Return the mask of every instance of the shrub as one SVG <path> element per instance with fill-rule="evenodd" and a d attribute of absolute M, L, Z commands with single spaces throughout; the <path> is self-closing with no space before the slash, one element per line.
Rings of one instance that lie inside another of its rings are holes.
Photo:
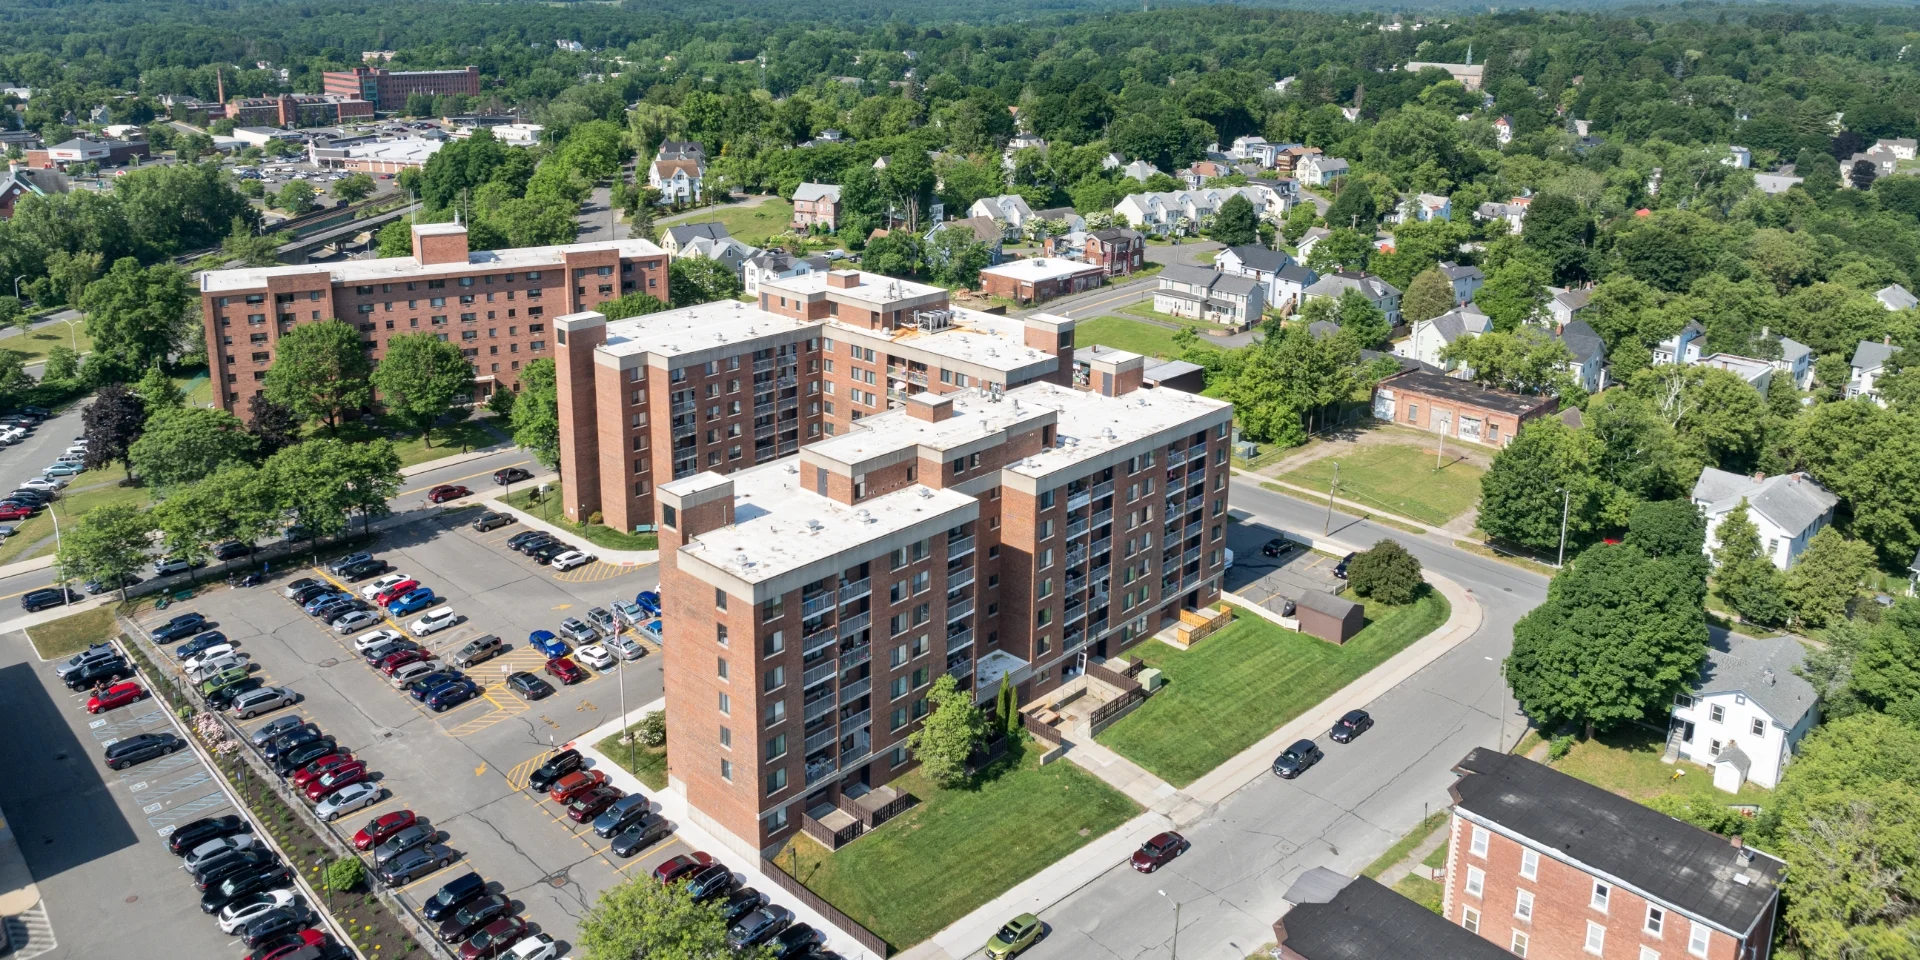
<path fill-rule="evenodd" d="M 601 511 L 594 511 L 589 516 L 587 522 L 591 525 L 602 525 L 605 517 Z"/>
<path fill-rule="evenodd" d="M 1383 538 L 1371 549 L 1355 556 L 1348 566 L 1348 584 L 1358 596 L 1392 605 L 1410 604 L 1417 596 L 1424 583 L 1420 563 L 1395 540 Z"/>
<path fill-rule="evenodd" d="M 326 889 L 333 892 L 349 892 L 359 887 L 365 880 L 365 865 L 358 857 L 347 856 L 336 859 L 327 865 L 323 874 L 323 882 Z"/>
<path fill-rule="evenodd" d="M 1566 756 L 1572 748 L 1574 741 L 1573 734 L 1563 734 L 1553 738 L 1549 743 L 1548 756 L 1549 762 L 1556 762 Z"/>
<path fill-rule="evenodd" d="M 641 745 L 651 748 L 657 748 L 665 745 L 667 740 L 666 720 L 664 711 L 654 711 L 645 715 L 633 731 Z"/>

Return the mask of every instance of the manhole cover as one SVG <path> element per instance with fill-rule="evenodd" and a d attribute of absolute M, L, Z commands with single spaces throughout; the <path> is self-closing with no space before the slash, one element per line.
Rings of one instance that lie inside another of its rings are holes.
<path fill-rule="evenodd" d="M 139 899 L 137 895 L 130 895 L 125 898 L 125 902 L 130 904 L 135 902 Z"/>
<path fill-rule="evenodd" d="M 549 876 L 544 880 L 551 886 L 557 888 L 563 888 L 569 883 L 566 872 L 560 872 Z"/>
<path fill-rule="evenodd" d="M 338 658 L 325 658 L 316 665 L 321 668 L 328 668 L 337 665 L 341 662 Z"/>

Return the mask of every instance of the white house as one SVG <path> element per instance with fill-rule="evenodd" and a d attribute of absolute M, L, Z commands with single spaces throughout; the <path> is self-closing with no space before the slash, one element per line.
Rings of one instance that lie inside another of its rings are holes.
<path fill-rule="evenodd" d="M 1561 341 L 1573 356 L 1573 360 L 1566 367 L 1588 393 L 1597 393 L 1609 384 L 1605 341 L 1583 320 L 1573 320 L 1556 328 L 1555 338 Z"/>
<path fill-rule="evenodd" d="M 1890 357 L 1903 348 L 1890 344 L 1890 336 L 1879 343 L 1860 341 L 1850 362 L 1850 376 L 1845 393 L 1847 398 L 1865 397 L 1885 407 L 1884 401 L 1880 399 L 1876 383 Z"/>
<path fill-rule="evenodd" d="M 1708 524 L 1705 550 L 1710 557 L 1720 544 L 1717 533 L 1721 521 L 1743 501 L 1747 503 L 1749 519 L 1758 530 L 1764 553 L 1781 570 L 1790 568 L 1818 531 L 1831 523 L 1838 498 L 1805 473 L 1749 477 L 1706 466 L 1691 493 L 1691 501 L 1702 510 Z"/>
<path fill-rule="evenodd" d="M 729 236 L 715 238 L 701 237 L 690 240 L 681 247 L 678 258 L 691 258 L 698 257 L 716 260 L 727 266 L 736 277 L 744 277 L 744 265 L 746 260 L 757 252 L 755 248 Z"/>
<path fill-rule="evenodd" d="M 1402 291 L 1375 275 L 1357 271 L 1342 271 L 1321 277 L 1303 291 L 1302 302 L 1322 297 L 1338 300 L 1348 290 L 1357 290 L 1382 311 L 1389 325 L 1398 326 L 1402 322 L 1401 307 Z"/>
<path fill-rule="evenodd" d="M 1892 284 L 1876 292 L 1874 297 L 1889 311 L 1896 312 L 1902 310 L 1911 309 L 1920 304 L 1920 299 L 1901 285 L 1897 284 Z"/>
<path fill-rule="evenodd" d="M 1916 160 L 1917 147 L 1920 147 L 1920 142 L 1912 138 L 1883 138 L 1875 142 L 1874 149 L 1889 152 L 1898 160 Z"/>
<path fill-rule="evenodd" d="M 1297 306 L 1302 292 L 1318 278 L 1317 274 L 1295 261 L 1283 251 L 1271 250 L 1257 243 L 1223 249 L 1216 258 L 1214 266 L 1219 272 L 1256 281 L 1266 288 L 1264 297 L 1267 304 L 1276 309 L 1284 308 L 1291 303 Z"/>
<path fill-rule="evenodd" d="M 1693 365 L 1701 359 L 1704 340 L 1704 330 L 1696 321 L 1689 321 L 1680 332 L 1659 342 L 1652 350 L 1652 364 L 1657 365 Z"/>
<path fill-rule="evenodd" d="M 1458 368 L 1442 359 L 1441 355 L 1446 347 L 1457 341 L 1489 332 L 1493 328 L 1490 318 L 1470 303 L 1434 318 L 1413 322 L 1409 336 L 1393 344 L 1392 353 L 1396 356 L 1448 370 L 1450 375 L 1465 379 L 1471 371 L 1463 366 Z"/>
<path fill-rule="evenodd" d="M 1514 137 L 1514 125 L 1511 116 L 1502 115 L 1495 120 L 1494 124 L 1497 143 L 1501 148 L 1511 143 Z"/>
<path fill-rule="evenodd" d="M 1279 208 L 1272 206 L 1272 192 L 1264 188 L 1244 187 L 1210 187 L 1205 189 L 1133 194 L 1126 197 L 1114 207 L 1113 214 L 1135 230 L 1150 234 L 1163 235 L 1180 230 L 1183 217 L 1187 222 L 1185 229 L 1190 232 L 1198 230 L 1202 219 L 1215 213 L 1226 200 L 1236 195 L 1243 196 L 1253 205 L 1256 217 L 1278 216 Z"/>
<path fill-rule="evenodd" d="M 1546 316 L 1556 328 L 1563 326 L 1574 321 L 1580 312 L 1585 309 L 1592 295 L 1592 288 L 1559 288 L 1550 286 L 1547 291 L 1551 294 L 1544 307 Z"/>
<path fill-rule="evenodd" d="M 1796 671 L 1803 664 L 1804 648 L 1793 636 L 1758 639 L 1716 632 L 1689 692 L 1674 697 L 1665 761 L 1683 760 L 1712 768 L 1715 787 L 1734 794 L 1746 780 L 1770 789 L 1774 788 L 1802 738 L 1818 722 L 1818 697 L 1811 684 Z"/>
<path fill-rule="evenodd" d="M 1144 160 L 1135 160 L 1126 164 L 1122 170 L 1123 175 L 1141 182 L 1145 182 L 1152 176 L 1162 172 L 1154 165 Z"/>
<path fill-rule="evenodd" d="M 1330 236 L 1330 231 L 1323 227 L 1311 227 L 1301 237 L 1296 246 L 1299 258 L 1303 262 L 1311 258 L 1312 250 L 1321 241 Z"/>
<path fill-rule="evenodd" d="M 1235 139 L 1229 152 L 1232 159 L 1256 163 L 1265 168 L 1271 168 L 1274 164 L 1277 153 L 1281 145 L 1270 143 L 1258 136 L 1242 136 Z"/>
<path fill-rule="evenodd" d="M 1301 182 L 1316 186 L 1325 186 L 1342 177 L 1346 176 L 1349 170 L 1348 161 L 1319 154 L 1309 154 L 1301 160 L 1295 172 Z"/>
<path fill-rule="evenodd" d="M 671 256 L 681 256 L 687 244 L 697 239 L 703 239 L 711 241 L 729 238 L 730 235 L 726 226 L 714 221 L 673 224 L 661 230 L 659 246 Z"/>
<path fill-rule="evenodd" d="M 1803 183 L 1805 178 L 1789 175 L 1765 173 L 1759 173 L 1754 176 L 1755 187 L 1762 192 L 1771 195 L 1786 193 L 1793 185 Z"/>
<path fill-rule="evenodd" d="M 702 198 L 703 166 L 700 161 L 690 159 L 656 160 L 649 166 L 648 185 L 661 193 L 660 204 L 699 204 Z"/>
<path fill-rule="evenodd" d="M 1389 218 L 1393 223 L 1426 222 L 1437 219 L 1451 221 L 1451 202 L 1449 197 L 1425 193 L 1420 193 L 1403 197 Z"/>
<path fill-rule="evenodd" d="M 1734 145 L 1728 147 L 1729 155 L 1721 159 L 1721 163 L 1739 169 L 1750 169 L 1752 164 L 1752 154 L 1750 149 L 1743 146 Z"/>
<path fill-rule="evenodd" d="M 742 265 L 743 290 L 746 295 L 758 299 L 761 282 L 785 279 L 816 272 L 826 273 L 830 268 L 830 262 L 825 256 L 803 257 L 795 256 L 780 248 L 769 248 L 750 255 Z"/>
<path fill-rule="evenodd" d="M 970 206 L 967 216 L 972 217 L 987 217 L 1006 225 L 1005 236 L 1009 239 L 1017 238 L 1027 223 L 1036 215 L 1024 198 L 1016 193 L 978 199 Z"/>
<path fill-rule="evenodd" d="M 1796 387 L 1801 390 L 1810 389 L 1813 377 L 1813 352 L 1809 346 L 1787 337 L 1777 337 L 1782 351 L 1779 358 L 1771 361 L 1773 367 L 1778 371 L 1786 372 L 1791 376 Z M 1761 337 L 1766 339 L 1770 335 L 1767 327 L 1762 327 Z"/>
<path fill-rule="evenodd" d="M 1159 312 L 1190 319 L 1196 319 L 1240 326 L 1258 321 L 1264 311 L 1264 285 L 1251 279 L 1221 273 L 1202 267 L 1175 264 L 1165 267 L 1158 278 L 1159 285 L 1154 295 L 1154 309 Z"/>
<path fill-rule="evenodd" d="M 1522 233 L 1524 219 L 1530 207 L 1531 197 L 1516 197 L 1506 203 L 1488 202 L 1479 205 L 1474 212 L 1475 219 L 1486 221 L 1506 220 L 1510 234 L 1518 235 Z"/>
<path fill-rule="evenodd" d="M 1452 286 L 1455 304 L 1464 304 L 1472 301 L 1477 292 L 1485 283 L 1484 273 L 1476 266 L 1465 266 L 1449 261 L 1440 261 L 1436 266 Z"/>

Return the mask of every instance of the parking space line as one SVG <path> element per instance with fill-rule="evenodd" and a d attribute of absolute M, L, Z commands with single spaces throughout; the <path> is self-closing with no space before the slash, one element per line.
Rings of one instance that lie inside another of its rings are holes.
<path fill-rule="evenodd" d="M 397 888 L 390 888 L 391 892 L 398 894 L 412 889 L 458 867 L 471 871 L 475 870 L 469 861 L 464 855 L 458 858 L 457 862 L 436 870 Z"/>
<path fill-rule="evenodd" d="M 147 817 L 149 825 L 168 833 L 172 832 L 167 826 L 210 810 L 222 808 L 228 805 L 230 801 L 223 789 L 201 797 L 181 803 L 163 811 L 152 814 Z"/>

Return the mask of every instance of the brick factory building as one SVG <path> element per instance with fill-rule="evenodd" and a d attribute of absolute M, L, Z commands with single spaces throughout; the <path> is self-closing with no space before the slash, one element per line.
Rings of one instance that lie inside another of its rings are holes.
<path fill-rule="evenodd" d="M 1497 447 L 1508 445 L 1527 421 L 1553 413 L 1559 407 L 1557 397 L 1521 394 L 1482 386 L 1474 382 L 1440 374 L 1417 370 L 1391 376 L 1376 386 L 1373 398 L 1373 414 L 1376 418 L 1457 439 Z"/>
<path fill-rule="evenodd" d="M 287 128 L 330 125 L 358 119 L 371 119 L 374 115 L 374 105 L 356 97 L 282 94 L 276 97 L 236 98 L 226 104 L 226 116 L 241 126 L 265 126 Z"/>
<path fill-rule="evenodd" d="M 1081 656 L 1110 657 L 1218 597 L 1224 561 L 1230 405 L 1175 391 L 1141 391 L 1142 357 L 1114 352 L 1081 390 L 1072 386 L 1072 321 L 1043 315 L 1022 321 L 949 308 L 943 290 L 850 270 L 762 283 L 762 309 L 726 301 L 611 322 L 592 312 L 557 319 L 562 459 L 571 516 L 603 511 L 610 526 L 659 523 L 669 725 L 681 731 L 669 772 L 701 820 L 751 850 L 777 843 L 839 798 L 881 786 L 911 763 L 901 741 L 927 710 L 926 689 L 944 671 L 986 696 L 1007 676 L 1026 701 L 1077 675 Z"/>
<path fill-rule="evenodd" d="M 370 355 L 378 360 L 388 339 L 396 334 L 430 332 L 460 345 L 475 367 L 477 400 L 500 388 L 517 389 L 518 372 L 526 361 L 554 355 L 551 318 L 591 308 L 627 293 L 644 292 L 663 299 L 668 296 L 667 257 L 657 246 L 640 239 L 469 253 L 466 229 L 458 224 L 426 224 L 413 226 L 413 256 L 319 264 L 209 271 L 201 275 L 202 308 L 211 372 L 222 407 L 244 417 L 250 396 L 261 391 L 278 339 L 298 324 L 336 318 L 356 326 Z"/>
<path fill-rule="evenodd" d="M 481 92 L 478 66 L 469 66 L 459 70 L 395 71 L 376 67 L 356 66 L 346 71 L 327 71 L 323 73 L 323 93 L 330 95 L 367 101 L 380 111 L 395 111 L 403 109 L 409 96 L 418 93 L 434 96 L 459 95 L 478 96 Z"/>

